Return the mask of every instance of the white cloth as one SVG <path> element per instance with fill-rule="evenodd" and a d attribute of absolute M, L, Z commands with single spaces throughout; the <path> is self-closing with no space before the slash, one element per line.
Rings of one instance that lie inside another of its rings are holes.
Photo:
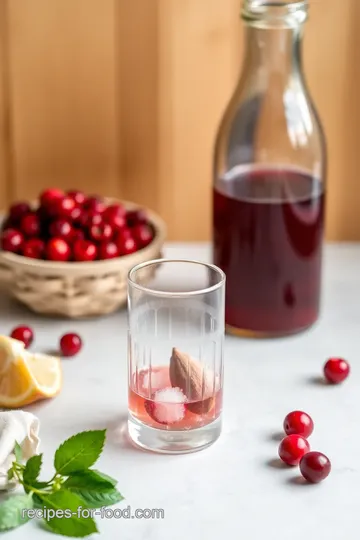
<path fill-rule="evenodd" d="M 16 485 L 16 479 L 8 480 L 7 473 L 15 459 L 14 449 L 16 442 L 21 446 L 23 461 L 27 461 L 29 458 L 38 453 L 40 443 L 39 434 L 40 423 L 38 418 L 31 413 L 17 410 L 15 411 L 0 411 L 0 490 L 13 489 Z"/>

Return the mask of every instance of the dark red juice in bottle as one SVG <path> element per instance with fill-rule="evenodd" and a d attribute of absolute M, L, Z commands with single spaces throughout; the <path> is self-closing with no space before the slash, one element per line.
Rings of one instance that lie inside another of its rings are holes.
<path fill-rule="evenodd" d="M 318 319 L 320 296 L 322 245 L 324 224 L 324 195 L 321 181 L 298 169 L 284 168 L 254 168 L 242 166 L 232 171 L 224 178 L 218 181 L 214 190 L 213 228 L 214 236 L 214 261 L 226 274 L 226 323 L 229 330 L 235 333 L 272 335 L 297 332 L 312 325 Z"/>

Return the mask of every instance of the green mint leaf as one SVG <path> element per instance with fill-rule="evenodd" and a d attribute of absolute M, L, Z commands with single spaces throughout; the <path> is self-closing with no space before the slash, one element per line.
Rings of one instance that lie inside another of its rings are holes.
<path fill-rule="evenodd" d="M 22 451 L 20 445 L 19 446 L 18 442 L 15 442 L 14 452 L 16 460 L 16 461 L 20 463 L 22 460 Z"/>
<path fill-rule="evenodd" d="M 86 470 L 73 475 L 66 480 L 64 484 L 65 488 L 78 495 L 84 500 L 88 508 L 98 508 L 104 506 L 109 506 L 121 501 L 124 498 L 113 485 L 109 480 L 103 478 L 101 474 L 93 470 Z"/>
<path fill-rule="evenodd" d="M 87 508 L 100 508 L 106 506 L 111 506 L 125 499 L 116 488 L 112 488 L 105 490 L 94 491 L 86 489 L 76 490 L 78 489 L 71 488 L 71 491 L 79 496 L 84 501 Z"/>
<path fill-rule="evenodd" d="M 33 508 L 33 503 L 31 498 L 27 495 L 14 495 L 3 502 L 0 506 L 0 531 L 4 531 L 16 528 L 26 523 L 30 519 L 28 515 L 23 513 L 24 510 L 28 510 Z"/>
<path fill-rule="evenodd" d="M 100 455 L 104 446 L 106 430 L 94 430 L 80 433 L 71 437 L 61 444 L 55 453 L 54 464 L 56 471 L 61 474 L 67 476 L 80 470 L 88 469 L 90 467 L 96 462 Z"/>
<path fill-rule="evenodd" d="M 26 463 L 25 468 L 23 474 L 23 480 L 25 484 L 32 485 L 36 481 L 40 472 L 42 463 L 42 454 L 38 454 L 40 455 L 35 455 L 28 459 Z"/>
<path fill-rule="evenodd" d="M 7 477 L 8 481 L 12 480 L 14 476 L 14 472 L 13 468 L 10 468 L 7 472 Z"/>
<path fill-rule="evenodd" d="M 60 491 L 45 495 L 40 495 L 39 498 L 48 511 L 50 509 L 57 513 L 54 517 L 49 516 L 44 520 L 49 528 L 56 533 L 71 537 L 84 537 L 89 535 L 98 531 L 95 521 L 92 517 L 82 517 L 82 510 L 84 507 L 84 501 L 74 493 L 64 489 L 58 490 Z"/>
<path fill-rule="evenodd" d="M 96 473 L 100 477 L 104 480 L 108 481 L 114 487 L 117 485 L 118 481 L 112 477 L 104 473 L 103 473 L 96 469 L 88 469 Z"/>
<path fill-rule="evenodd" d="M 93 489 L 110 489 L 114 487 L 113 482 L 112 482 L 105 478 L 95 470 L 87 469 L 89 470 L 80 471 L 71 475 L 65 482 L 64 485 L 66 487 L 86 488 Z"/>

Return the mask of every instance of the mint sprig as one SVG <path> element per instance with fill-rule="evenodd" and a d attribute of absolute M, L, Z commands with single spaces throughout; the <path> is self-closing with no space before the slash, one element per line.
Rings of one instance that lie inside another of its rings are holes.
<path fill-rule="evenodd" d="M 43 520 L 48 531 L 70 537 L 85 537 L 98 531 L 95 521 L 89 512 L 84 513 L 81 509 L 91 509 L 109 506 L 121 501 L 123 497 L 116 487 L 117 481 L 111 477 L 95 469 L 91 469 L 101 454 L 105 443 L 106 430 L 94 430 L 79 433 L 64 441 L 55 452 L 54 461 L 55 473 L 49 481 L 38 481 L 42 463 L 42 454 L 32 456 L 24 465 L 20 446 L 16 443 L 14 452 L 16 458 L 8 472 L 8 479 L 16 479 L 24 489 L 25 495 L 12 495 L 0 505 L 0 531 L 6 531 L 23 525 L 32 517 L 28 511 L 43 510 Z"/>

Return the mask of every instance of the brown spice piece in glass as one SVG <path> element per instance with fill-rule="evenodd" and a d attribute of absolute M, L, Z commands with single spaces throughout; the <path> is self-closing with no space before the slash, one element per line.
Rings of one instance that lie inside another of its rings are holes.
<path fill-rule="evenodd" d="M 199 415 L 208 413 L 214 404 L 214 379 L 204 369 L 200 362 L 194 359 L 187 354 L 180 351 L 175 346 L 172 350 L 169 373 L 172 386 L 180 388 L 186 396 L 189 401 L 186 405 L 186 408 L 193 413 Z"/>

